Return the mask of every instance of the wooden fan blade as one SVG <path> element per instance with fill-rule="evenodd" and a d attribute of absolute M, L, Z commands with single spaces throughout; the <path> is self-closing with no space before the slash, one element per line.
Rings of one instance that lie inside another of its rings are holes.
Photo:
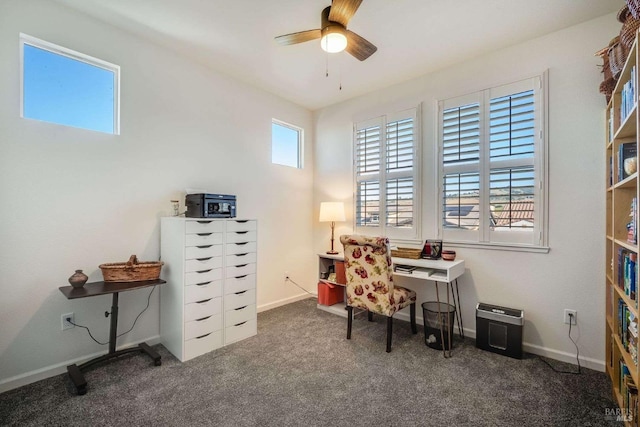
<path fill-rule="evenodd" d="M 317 39 L 320 39 L 322 34 L 320 29 L 314 29 L 301 32 L 293 33 L 279 36 L 275 37 L 275 41 L 282 45 L 288 45 L 301 43 Z"/>
<path fill-rule="evenodd" d="M 359 60 L 363 61 L 369 57 L 377 51 L 377 47 L 362 37 L 355 33 L 347 29 L 347 46 L 345 50 L 350 54 Z"/>
<path fill-rule="evenodd" d="M 346 27 L 349 21 L 353 16 L 359 7 L 363 0 L 333 0 L 332 2 L 328 20 L 339 23 Z"/>

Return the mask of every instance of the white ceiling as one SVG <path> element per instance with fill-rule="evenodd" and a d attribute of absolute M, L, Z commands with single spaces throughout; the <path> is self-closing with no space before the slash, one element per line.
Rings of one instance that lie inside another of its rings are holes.
<path fill-rule="evenodd" d="M 485 53 L 559 30 L 619 10 L 625 3 L 620 0 L 364 0 L 347 27 L 378 46 L 378 51 L 367 60 L 360 62 L 345 52 L 329 55 L 322 51 L 318 40 L 290 46 L 280 46 L 273 40 L 276 36 L 320 27 L 321 10 L 330 4 L 330 0 L 134 0 L 55 0 L 61 3 L 172 49 L 215 69 L 314 110 L 378 89 L 411 79 Z"/>

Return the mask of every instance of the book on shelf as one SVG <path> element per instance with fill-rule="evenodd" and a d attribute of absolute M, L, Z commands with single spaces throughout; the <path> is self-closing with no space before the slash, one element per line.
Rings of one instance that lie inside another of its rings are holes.
<path fill-rule="evenodd" d="M 625 168 L 625 161 L 631 159 L 637 159 L 637 148 L 636 142 L 627 142 L 625 143 L 621 143 L 618 147 L 618 166 L 617 170 L 618 176 L 618 181 L 621 181 L 632 175 L 636 168 L 634 167 L 629 168 Z"/>
<path fill-rule="evenodd" d="M 637 273 L 638 267 L 637 258 L 637 254 L 624 248 L 618 248 L 618 260 L 617 280 L 616 284 L 634 303 L 634 307 L 637 308 Z"/>
<path fill-rule="evenodd" d="M 414 266 L 403 265 L 399 264 L 394 266 L 394 271 L 410 274 L 415 270 L 418 268 Z"/>
<path fill-rule="evenodd" d="M 614 168 L 613 161 L 613 156 L 609 156 L 609 168 L 608 185 L 609 187 L 613 186 L 614 182 L 613 175 Z"/>
<path fill-rule="evenodd" d="M 637 244 L 637 198 L 633 197 L 631 202 L 630 211 L 630 215 L 629 213 L 630 220 L 626 227 L 627 227 L 627 243 Z"/>
<path fill-rule="evenodd" d="M 635 82 L 636 67 L 634 65 L 631 69 L 630 78 L 623 86 L 621 91 L 620 106 L 620 113 L 621 123 L 626 119 L 631 112 L 635 104 L 635 95 L 636 91 Z"/>
<path fill-rule="evenodd" d="M 612 107 L 609 111 L 608 125 L 609 137 L 608 141 L 610 142 L 613 141 L 614 133 L 614 110 Z"/>

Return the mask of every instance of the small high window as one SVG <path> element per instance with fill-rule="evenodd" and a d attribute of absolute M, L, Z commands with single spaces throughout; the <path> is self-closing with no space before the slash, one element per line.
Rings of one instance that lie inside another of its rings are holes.
<path fill-rule="evenodd" d="M 119 134 L 119 78 L 120 70 L 118 66 L 21 33 L 20 40 L 22 82 L 21 117 L 113 134 Z"/>
<path fill-rule="evenodd" d="M 272 163 L 298 168 L 302 168 L 302 156 L 303 130 L 297 127 L 274 119 L 272 122 Z"/>

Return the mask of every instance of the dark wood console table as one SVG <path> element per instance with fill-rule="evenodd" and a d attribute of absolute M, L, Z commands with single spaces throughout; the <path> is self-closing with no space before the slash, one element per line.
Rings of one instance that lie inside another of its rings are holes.
<path fill-rule="evenodd" d="M 72 381 L 76 389 L 78 395 L 85 395 L 87 383 L 81 371 L 95 364 L 109 360 L 131 352 L 144 352 L 153 359 L 155 366 L 161 366 L 161 356 L 146 343 L 141 343 L 136 346 L 116 351 L 118 311 L 118 300 L 119 292 L 134 290 L 166 283 L 163 279 L 134 282 L 96 282 L 86 283 L 82 288 L 75 288 L 71 286 L 59 287 L 60 291 L 64 294 L 67 299 L 73 299 L 90 297 L 109 294 L 112 294 L 112 301 L 110 325 L 109 350 L 107 354 L 93 359 L 79 365 L 74 364 L 67 366 L 67 370 Z"/>

